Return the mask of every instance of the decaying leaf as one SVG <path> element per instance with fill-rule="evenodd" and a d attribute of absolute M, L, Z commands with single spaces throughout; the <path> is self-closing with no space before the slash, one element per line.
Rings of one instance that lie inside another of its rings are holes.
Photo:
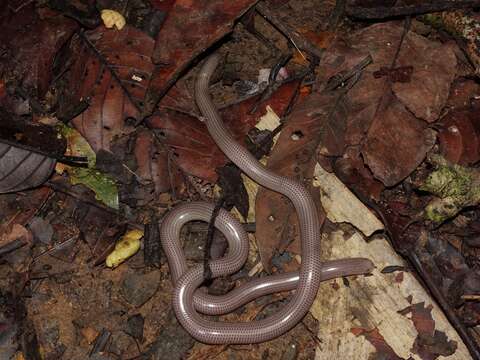
<path fill-rule="evenodd" d="M 334 171 L 335 173 L 341 181 L 359 196 L 377 201 L 381 200 L 381 194 L 385 186 L 379 181 L 374 178 L 369 168 L 365 165 L 362 157 L 361 156 L 359 146 L 351 146 L 346 149 L 345 152 L 341 158 L 336 159 L 334 166 Z"/>
<path fill-rule="evenodd" d="M 476 112 L 472 109 L 464 110 L 453 111 L 447 114 L 442 120 L 442 128 L 438 135 L 441 151 L 444 157 L 451 163 L 463 165 L 470 165 L 475 163 L 480 160 L 480 141 L 479 137 L 480 131 L 480 125 L 477 120 Z"/>
<path fill-rule="evenodd" d="M 313 93 L 297 104 L 290 115 L 268 160 L 267 167 L 276 173 L 303 181 L 307 179 L 312 179 L 316 162 L 315 156 L 317 148 L 326 137 L 331 129 L 330 122 L 342 118 L 344 109 L 344 92 L 332 93 Z M 266 269 L 270 269 L 270 260 L 276 251 L 281 253 L 289 246 L 293 252 L 299 253 L 299 232 L 297 216 L 290 201 L 283 196 L 260 187 L 257 195 L 255 212 L 257 225 L 256 236 L 259 250 L 263 265 Z M 312 193 L 316 199 L 322 223 L 324 215 L 320 205 L 318 189 L 312 189 Z"/>
<path fill-rule="evenodd" d="M 149 93 L 147 107 L 147 113 L 151 113 L 158 101 L 176 81 L 186 69 L 202 52 L 231 31 L 234 21 L 249 9 L 256 2 L 252 0 L 244 0 L 226 3 L 219 0 L 203 0 L 191 2 L 175 2 L 157 37 L 155 51 L 153 56 L 155 64 L 162 64 L 155 73 Z"/>
<path fill-rule="evenodd" d="M 144 100 L 154 67 L 151 61 L 151 55 L 153 51 L 154 40 L 143 32 L 127 25 L 122 31 L 118 31 L 99 27 L 95 29 L 73 37 L 66 51 L 67 62 L 58 72 L 66 71 L 65 66 L 69 67 L 69 71 L 65 73 L 68 80 L 68 86 L 64 91 L 64 100 L 63 107 L 83 101 L 88 101 L 89 107 L 72 121 L 77 130 L 86 138 L 95 152 L 101 149 L 110 150 L 113 139 L 129 134 L 134 130 L 133 122 L 128 119 L 138 119 L 139 114 L 144 105 Z"/>
<path fill-rule="evenodd" d="M 377 113 L 369 129 L 367 135 L 362 151 L 365 162 L 373 172 L 374 176 L 380 180 L 387 186 L 391 186 L 395 185 L 409 175 L 423 160 L 428 150 L 430 150 L 435 143 L 435 134 L 432 129 L 427 128 L 426 124 L 415 118 L 402 104 L 398 102 L 392 97 L 387 97 L 384 102 L 377 111 Z"/>
<path fill-rule="evenodd" d="M 431 123 L 437 119 L 448 97 L 450 85 L 455 75 L 456 60 L 453 48 L 448 44 L 438 44 L 409 31 L 400 44 L 405 29 L 391 22 L 374 25 L 359 31 L 352 35 L 349 40 L 354 48 L 369 53 L 373 59 L 373 64 L 366 68 L 360 79 L 348 94 L 351 106 L 347 122 L 346 141 L 348 145 L 363 144 L 362 152 L 366 163 L 372 171 L 374 176 L 388 186 L 395 185 L 407 176 L 423 161 L 425 154 L 432 146 L 434 141 L 433 133 L 426 128 L 427 124 L 416 117 Z M 390 68 L 395 58 L 399 45 L 400 49 L 394 67 L 413 67 L 413 71 L 409 82 L 393 82 L 390 76 L 375 76 L 376 72 L 383 68 Z"/>
<path fill-rule="evenodd" d="M 412 348 L 412 351 L 417 354 L 423 359 L 433 360 L 438 358 L 440 356 L 448 356 L 454 354 L 457 349 L 457 342 L 453 340 L 449 340 L 447 336 L 444 332 L 435 329 L 435 322 L 432 317 L 432 305 L 425 306 L 424 302 L 413 304 L 412 305 L 398 312 L 403 315 L 411 314 L 411 318 L 418 333 Z"/>
<path fill-rule="evenodd" d="M 106 264 L 108 267 L 115 268 L 127 259 L 135 254 L 139 250 L 141 245 L 140 240 L 143 236 L 143 231 L 137 230 L 130 230 L 116 243 L 114 251 L 106 258 Z"/>
<path fill-rule="evenodd" d="M 51 175 L 56 163 L 56 158 L 62 156 L 65 150 L 65 140 L 51 127 L 38 124 L 28 123 L 22 119 L 11 116 L 0 109 L 0 193 L 20 191 L 40 185 L 46 181 Z"/>
<path fill-rule="evenodd" d="M 403 360 L 403 358 L 397 355 L 395 352 L 385 339 L 377 328 L 371 329 L 356 328 L 352 328 L 351 331 L 355 336 L 364 336 L 366 340 L 370 342 L 375 348 L 377 357 L 386 359 L 391 360 Z"/>
<path fill-rule="evenodd" d="M 164 145 L 156 141 L 152 132 L 147 130 L 144 130 L 137 133 L 135 144 L 134 153 L 137 164 L 136 174 L 145 182 L 153 182 L 154 184 L 156 194 L 160 194 L 166 192 L 176 186 L 180 179 L 176 174 L 176 168 L 174 165 L 170 155 Z"/>
<path fill-rule="evenodd" d="M 215 182 L 218 176 L 214 170 L 224 165 L 228 160 L 212 139 L 205 125 L 195 117 L 182 113 L 170 110 L 163 110 L 155 114 L 146 121 L 153 128 L 161 141 L 166 145 L 171 148 L 176 162 L 185 173 L 194 175 L 210 181 Z M 288 107 L 298 88 L 298 81 L 291 81 L 283 85 L 268 99 L 259 104 L 260 95 L 255 96 L 236 104 L 221 109 L 220 113 L 226 126 L 240 143 L 244 143 L 244 137 L 249 130 L 254 127 L 261 115 L 265 114 L 265 108 L 267 104 L 278 114 L 283 114 Z M 249 113 L 254 105 L 258 105 L 256 111 Z"/>
<path fill-rule="evenodd" d="M 57 52 L 71 36 L 78 26 L 76 22 L 52 11 L 44 9 L 37 12 L 34 6 L 28 6 L 15 13 L 9 9 L 2 13 L 2 30 L 0 34 L 0 41 L 3 55 L 0 59 L 0 73 L 3 79 L 24 89 L 29 97 L 43 99 L 48 89 L 52 76 L 53 60 Z"/>

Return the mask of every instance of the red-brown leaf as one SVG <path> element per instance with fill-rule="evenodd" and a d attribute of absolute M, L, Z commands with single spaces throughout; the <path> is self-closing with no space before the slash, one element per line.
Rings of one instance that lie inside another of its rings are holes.
<path fill-rule="evenodd" d="M 404 360 L 403 358 L 398 356 L 393 349 L 385 340 L 385 339 L 378 329 L 376 328 L 369 330 L 362 328 L 351 328 L 351 332 L 356 336 L 362 335 L 375 347 L 376 351 L 376 357 L 380 359 L 397 360 Z"/>
<path fill-rule="evenodd" d="M 450 86 L 455 74 L 456 59 L 451 45 L 435 43 L 411 32 L 406 35 L 402 43 L 395 67 L 414 67 L 410 82 L 392 82 L 386 77 L 375 78 L 374 73 L 383 67 L 390 68 L 402 38 L 403 28 L 393 23 L 384 23 L 371 26 L 355 33 L 350 39 L 356 49 L 370 52 L 374 62 L 363 73 L 361 78 L 349 93 L 351 108 L 347 125 L 346 142 L 349 145 L 363 144 L 362 152 L 365 162 L 372 171 L 374 176 L 388 186 L 395 185 L 407 176 L 423 161 L 425 154 L 433 144 L 432 133 L 427 130 L 425 125 L 412 114 L 429 122 L 435 121 L 446 102 Z"/>
<path fill-rule="evenodd" d="M 134 151 L 137 164 L 137 168 L 136 172 L 144 181 L 153 181 L 155 185 L 155 192 L 158 194 L 166 192 L 171 189 L 171 181 L 174 176 L 170 176 L 169 157 L 167 150 L 160 144 L 156 143 L 156 142 L 151 131 L 145 130 L 140 132 L 137 134 Z"/>
<path fill-rule="evenodd" d="M 451 162 L 463 165 L 470 165 L 480 160 L 480 145 L 478 136 L 479 134 L 473 124 L 477 121 L 477 113 L 467 110 L 449 112 L 442 120 L 442 129 L 438 134 L 440 145 L 440 149 L 445 158 Z"/>
<path fill-rule="evenodd" d="M 175 161 L 185 173 L 191 174 L 210 181 L 215 182 L 217 178 L 215 169 L 224 165 L 227 159 L 211 138 L 204 124 L 194 117 L 183 113 L 168 110 L 164 110 L 155 114 L 147 120 L 148 124 L 154 128 L 160 139 L 171 148 L 175 156 Z M 268 105 L 280 116 L 284 113 L 291 101 L 298 86 L 298 80 L 282 85 L 271 97 L 258 106 L 256 111 L 250 115 L 250 111 L 259 99 L 258 95 L 237 104 L 224 108 L 220 112 L 225 124 L 239 142 L 243 143 L 244 136 L 257 122 L 264 113 L 265 106 Z"/>
<path fill-rule="evenodd" d="M 342 158 L 337 160 L 334 167 L 335 173 L 344 184 L 355 191 L 355 193 L 360 194 L 367 198 L 379 201 L 384 187 L 381 182 L 373 178 L 371 171 L 365 166 L 360 154 L 359 146 L 349 147 L 345 152 Z"/>
<path fill-rule="evenodd" d="M 234 21 L 249 9 L 257 1 L 251 0 L 242 0 L 231 2 L 226 2 L 218 0 L 201 0 L 199 1 L 177 1 L 170 11 L 156 40 L 155 52 L 153 57 L 155 62 L 161 65 L 155 74 L 152 83 L 152 87 L 149 92 L 148 110 L 152 110 L 158 101 L 176 81 L 187 68 L 202 52 L 231 31 Z"/>
<path fill-rule="evenodd" d="M 2 28 L 0 32 L 0 41 L 4 55 L 0 59 L 0 72 L 9 77 L 8 80 L 17 82 L 33 97 L 43 98 L 48 88 L 52 75 L 52 63 L 57 52 L 70 37 L 78 26 L 75 21 L 48 10 L 42 11 L 42 19 L 37 13 L 33 4 L 15 13 L 10 10 L 6 10 L 0 19 Z"/>
<path fill-rule="evenodd" d="M 417 119 L 400 103 L 392 96 L 383 99 L 385 105 L 379 109 L 369 130 L 362 149 L 362 152 L 365 162 L 372 171 L 375 176 L 387 186 L 391 186 L 395 185 L 409 175 L 423 160 L 427 151 L 435 144 L 435 136 L 431 130 L 427 128 L 425 123 Z"/>
<path fill-rule="evenodd" d="M 286 124 L 269 158 L 267 167 L 275 173 L 301 180 L 312 179 L 315 165 L 317 161 L 315 155 L 318 150 L 322 148 L 332 121 L 340 121 L 345 115 L 345 106 L 342 93 L 313 93 L 302 102 L 298 104 L 290 115 Z M 265 268 L 269 270 L 271 258 L 277 250 L 280 254 L 289 246 L 291 251 L 296 253 L 300 252 L 299 229 L 297 216 L 289 200 L 280 194 L 261 188 L 257 194 L 255 215 L 257 227 L 256 236 L 262 262 Z M 323 222 L 324 216 L 320 203 L 318 189 L 310 188 L 316 201 L 321 222 Z M 336 136 L 344 135 L 340 130 Z"/>
<path fill-rule="evenodd" d="M 69 84 L 75 100 L 90 99 L 90 106 L 82 113 L 73 120 L 73 124 L 87 140 L 95 151 L 101 149 L 110 150 L 112 139 L 132 132 L 134 127 L 126 124 L 127 118 L 137 118 L 144 103 L 145 94 L 149 85 L 154 66 L 151 61 L 151 55 L 153 51 L 154 40 L 144 33 L 127 25 L 122 31 L 112 30 L 101 27 L 88 32 L 83 36 L 74 38 L 71 44 L 71 54 L 74 58 Z"/>

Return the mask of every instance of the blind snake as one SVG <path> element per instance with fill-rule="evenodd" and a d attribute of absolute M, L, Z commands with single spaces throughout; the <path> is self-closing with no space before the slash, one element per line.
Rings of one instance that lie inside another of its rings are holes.
<path fill-rule="evenodd" d="M 316 206 L 309 192 L 300 182 L 271 172 L 256 160 L 244 147 L 237 143 L 223 124 L 222 120 L 209 94 L 209 81 L 219 62 L 219 55 L 212 55 L 204 63 L 197 77 L 195 85 L 195 98 L 209 132 L 216 143 L 229 159 L 234 163 L 250 178 L 261 185 L 284 195 L 290 199 L 298 215 L 301 238 L 301 265 L 299 271 L 262 277 L 253 280 L 221 296 L 209 295 L 201 289 L 204 267 L 200 264 L 188 270 L 185 257 L 179 239 L 180 230 L 185 223 L 194 220 L 210 221 L 214 206 L 206 202 L 191 202 L 178 205 L 164 217 L 160 227 L 160 235 L 163 248 L 167 257 L 174 285 L 173 308 L 180 323 L 190 334 L 199 341 L 212 344 L 239 344 L 258 343 L 278 337 L 296 325 L 308 312 L 316 296 L 321 281 L 343 276 L 369 273 L 373 268 L 371 261 L 363 258 L 355 258 L 321 262 L 320 257 L 320 224 Z M 213 277 L 231 274 L 241 269 L 247 259 L 249 242 L 247 235 L 242 226 L 229 212 L 221 209 L 215 221 L 215 227 L 223 233 L 227 239 L 229 247 L 226 256 L 209 262 Z M 288 303 L 276 313 L 261 320 L 244 323 L 231 323 L 215 321 L 201 314 L 216 315 L 228 313 L 260 296 L 294 289 L 296 290 Z"/>

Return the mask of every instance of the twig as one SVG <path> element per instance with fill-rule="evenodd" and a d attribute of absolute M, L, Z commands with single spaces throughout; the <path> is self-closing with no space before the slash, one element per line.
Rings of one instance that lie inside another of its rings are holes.
<path fill-rule="evenodd" d="M 208 228 L 206 244 L 204 250 L 204 273 L 203 275 L 204 281 L 210 281 L 212 277 L 212 273 L 209 262 L 210 258 L 210 252 L 213 241 L 213 238 L 215 230 L 215 222 L 220 210 L 221 210 L 224 203 L 224 199 L 222 196 L 216 204 L 211 217 Z"/>
<path fill-rule="evenodd" d="M 310 55 L 310 59 L 316 62 L 322 55 L 322 50 L 319 49 L 307 40 L 296 31 L 287 24 L 279 19 L 264 3 L 258 3 L 255 9 L 262 16 L 279 31 L 290 41 L 305 59 L 305 57 L 302 50 L 306 52 Z"/>
<path fill-rule="evenodd" d="M 335 7 L 329 17 L 328 25 L 327 29 L 331 31 L 336 29 L 341 20 L 345 13 L 346 7 L 346 0 L 337 0 L 335 4 Z"/>
<path fill-rule="evenodd" d="M 454 1 L 438 1 L 430 3 L 422 4 L 388 7 L 377 7 L 371 8 L 351 6 L 346 6 L 346 12 L 348 16 L 359 19 L 371 20 L 378 19 L 385 19 L 395 17 L 412 16 L 435 12 L 448 11 L 469 8 L 480 7 L 480 0 L 456 0 Z"/>
<path fill-rule="evenodd" d="M 5 245 L 0 247 L 0 257 L 4 255 L 20 248 L 26 245 L 28 242 L 22 239 L 17 239 L 13 241 L 12 241 Z"/>

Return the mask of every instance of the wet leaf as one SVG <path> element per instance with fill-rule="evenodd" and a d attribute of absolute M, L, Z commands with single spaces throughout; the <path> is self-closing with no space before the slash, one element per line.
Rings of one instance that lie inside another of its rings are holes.
<path fill-rule="evenodd" d="M 435 135 L 433 131 L 427 128 L 426 124 L 417 119 L 400 103 L 392 97 L 389 96 L 384 98 L 368 131 L 362 150 L 365 162 L 372 171 L 375 177 L 381 181 L 387 186 L 391 186 L 395 185 L 409 175 L 423 160 L 427 151 L 431 149 L 435 142 Z"/>
<path fill-rule="evenodd" d="M 223 153 L 216 145 L 207 130 L 205 125 L 197 118 L 187 114 L 169 110 L 162 110 L 147 119 L 148 124 L 155 129 L 158 138 L 172 150 L 175 161 L 184 172 L 213 182 L 217 180 L 218 175 L 214 170 L 224 165 L 228 161 Z M 268 99 L 259 104 L 254 112 L 250 114 L 250 110 L 257 104 L 260 95 L 252 97 L 239 103 L 220 110 L 224 123 L 238 141 L 242 143 L 245 135 L 256 123 L 265 111 L 267 104 L 278 114 L 283 114 L 286 110 L 298 87 L 298 81 L 293 81 L 283 85 Z"/>
<path fill-rule="evenodd" d="M 0 41 L 3 55 L 0 59 L 0 73 L 7 81 L 23 88 L 29 96 L 36 98 L 43 98 L 47 90 L 52 77 L 52 63 L 57 52 L 70 37 L 78 26 L 74 21 L 52 11 L 44 9 L 38 9 L 39 15 L 34 6 L 27 6 L 15 13 L 9 9 L 4 12 L 0 18 L 2 29 L 0 33 Z"/>
<path fill-rule="evenodd" d="M 446 159 L 452 163 L 464 165 L 470 165 L 475 163 L 480 160 L 480 141 L 478 137 L 480 133 L 480 124 L 478 124 L 476 111 L 471 110 L 460 110 L 449 112 L 442 120 L 442 128 L 438 135 L 441 152 Z"/>
<path fill-rule="evenodd" d="M 256 2 L 252 0 L 244 0 L 226 3 L 219 0 L 203 0 L 191 2 L 175 2 L 170 11 L 157 37 L 153 58 L 155 63 L 161 65 L 154 75 L 152 86 L 149 90 L 149 98 L 147 107 L 149 113 L 153 110 L 158 101 L 177 80 L 187 68 L 202 52 L 231 31 L 234 21 L 249 9 Z"/>
<path fill-rule="evenodd" d="M 455 74 L 456 62 L 454 51 L 451 45 L 435 43 L 412 32 L 406 34 L 394 67 L 413 67 L 410 82 L 391 82 L 391 78 L 384 76 L 376 78 L 373 74 L 383 68 L 391 68 L 402 37 L 403 28 L 393 23 L 375 24 L 357 32 L 349 39 L 355 49 L 369 52 L 373 59 L 373 64 L 366 68 L 361 78 L 349 93 L 351 108 L 347 124 L 346 142 L 349 146 L 363 143 L 362 154 L 373 175 L 387 186 L 395 185 L 411 173 L 421 162 L 434 141 L 433 135 L 422 121 L 418 120 L 415 116 L 431 122 L 436 120 L 447 99 L 451 83 Z"/>
<path fill-rule="evenodd" d="M 44 155 L 3 143 L 0 143 L 0 193 L 13 192 L 24 190 L 41 185 L 51 176 L 57 160 Z"/>
<path fill-rule="evenodd" d="M 43 125 L 30 123 L 20 118 L 12 116 L 0 109 L 0 193 L 20 191 L 43 184 L 51 175 L 56 163 L 55 158 L 62 156 L 65 150 L 65 140 L 51 127 Z"/>
<path fill-rule="evenodd" d="M 111 30 L 100 27 L 73 38 L 66 54 L 67 59 L 66 64 L 71 70 L 67 72 L 68 80 L 68 87 L 65 91 L 64 107 L 77 104 L 82 100 L 89 101 L 89 107 L 72 121 L 74 125 L 87 140 L 95 152 L 100 149 L 111 150 L 113 138 L 128 134 L 133 131 L 133 123 L 127 123 L 129 118 L 138 118 L 140 112 L 144 105 L 144 100 L 154 67 L 151 61 L 151 55 L 153 51 L 154 40 L 141 31 L 127 25 L 122 31 Z"/>
<path fill-rule="evenodd" d="M 403 360 L 403 358 L 397 355 L 392 347 L 388 343 L 378 329 L 376 328 L 369 330 L 362 328 L 352 328 L 351 331 L 355 336 L 364 336 L 375 348 L 376 352 L 376 356 L 380 359 L 399 360 Z"/>

